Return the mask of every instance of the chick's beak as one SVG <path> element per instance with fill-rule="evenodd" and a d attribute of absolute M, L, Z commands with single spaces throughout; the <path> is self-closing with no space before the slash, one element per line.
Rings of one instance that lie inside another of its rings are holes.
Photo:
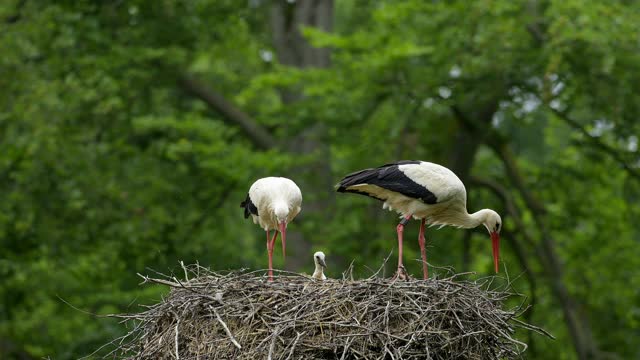
<path fill-rule="evenodd" d="M 324 259 L 320 258 L 318 258 L 318 262 L 323 269 L 326 269 L 327 267 Z"/>

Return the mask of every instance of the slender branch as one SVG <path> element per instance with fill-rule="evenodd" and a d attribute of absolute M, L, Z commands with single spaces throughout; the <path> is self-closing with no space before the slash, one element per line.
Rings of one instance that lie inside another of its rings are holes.
<path fill-rule="evenodd" d="M 500 158 L 504 165 L 506 172 L 513 184 L 520 193 L 528 206 L 532 211 L 539 215 L 544 215 L 546 212 L 544 205 L 537 200 L 530 190 L 523 177 L 518 169 L 516 158 L 506 141 L 497 131 L 492 130 L 487 138 L 488 144 Z"/>
<path fill-rule="evenodd" d="M 499 198 L 500 198 L 509 214 L 513 219 L 517 228 L 520 230 L 519 233 L 523 234 L 528 245 L 535 246 L 535 242 L 531 236 L 526 230 L 526 228 L 521 216 L 520 212 L 515 204 L 512 197 L 504 187 L 493 180 L 472 176 L 470 179 L 472 184 L 489 189 L 491 191 Z"/>
<path fill-rule="evenodd" d="M 565 112 L 549 107 L 549 109 L 568 125 L 579 132 L 588 139 L 589 142 L 597 148 L 608 155 L 612 158 L 627 171 L 627 173 L 636 179 L 640 181 L 640 172 L 627 163 L 626 161 L 616 149 L 606 144 L 596 137 L 592 136 L 588 131 L 575 120 L 573 119 Z"/>
<path fill-rule="evenodd" d="M 207 105 L 223 115 L 227 122 L 233 125 L 239 126 L 256 146 L 263 149 L 269 149 L 277 146 L 277 141 L 270 133 L 247 114 L 227 99 L 221 94 L 210 88 L 200 81 L 189 75 L 184 75 L 178 81 L 180 86 L 187 92 L 204 101 Z"/>

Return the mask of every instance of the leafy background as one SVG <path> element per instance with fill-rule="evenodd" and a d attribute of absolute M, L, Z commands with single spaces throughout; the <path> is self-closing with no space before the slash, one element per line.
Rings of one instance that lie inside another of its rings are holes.
<path fill-rule="evenodd" d="M 380 204 L 364 197 L 333 194 L 333 185 L 346 173 L 400 159 L 423 159 L 452 167 L 468 186 L 470 209 L 494 208 L 504 216 L 503 267 L 532 306 L 524 318 L 556 334 L 556 341 L 520 333 L 530 346 L 526 359 L 631 359 L 640 357 L 640 265 L 639 240 L 640 158 L 638 152 L 640 101 L 640 6 L 637 1 L 537 0 L 448 1 L 386 0 L 371 2 L 340 0 L 43 1 L 7 0 L 0 3 L 0 278 L 0 357 L 70 359 L 86 355 L 127 329 L 113 320 L 88 316 L 65 303 L 99 314 L 138 310 L 137 305 L 157 301 L 166 289 L 139 286 L 136 272 L 177 270 L 180 259 L 218 269 L 265 268 L 264 233 L 243 219 L 238 205 L 253 180 L 268 175 L 288 175 L 302 187 L 304 212 L 290 227 L 289 256 L 285 265 L 277 255 L 276 267 L 311 272 L 310 254 L 319 248 L 327 252 L 330 277 L 338 277 L 352 260 L 363 277 L 394 249 L 396 216 L 380 209 Z M 483 230 L 428 230 L 430 264 L 491 275 L 489 239 Z M 419 259 L 418 245 L 407 240 L 406 259 Z M 408 239 L 418 238 L 416 223 L 406 229 Z M 408 261 L 409 272 L 419 274 L 419 262 Z"/>

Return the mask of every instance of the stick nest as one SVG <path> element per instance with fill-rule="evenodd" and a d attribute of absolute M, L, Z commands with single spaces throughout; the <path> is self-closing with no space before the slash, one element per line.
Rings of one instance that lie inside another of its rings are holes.
<path fill-rule="evenodd" d="M 513 294 L 503 290 L 491 290 L 491 278 L 472 282 L 455 275 L 440 279 L 397 281 L 375 277 L 355 281 L 351 279 L 319 281 L 298 274 L 279 272 L 273 282 L 267 282 L 263 272 L 213 272 L 196 265 L 185 267 L 185 280 L 167 276 L 155 278 L 140 275 L 146 281 L 171 286 L 170 294 L 156 305 L 148 306 L 144 312 L 128 315 L 117 315 L 135 326 L 131 332 L 118 340 L 120 345 L 109 354 L 130 359 L 398 359 L 510 359 L 519 357 L 527 346 L 513 337 L 516 327 L 540 332 L 545 331 L 517 320 L 521 307 L 509 310 L 502 309 L 502 302 Z"/>

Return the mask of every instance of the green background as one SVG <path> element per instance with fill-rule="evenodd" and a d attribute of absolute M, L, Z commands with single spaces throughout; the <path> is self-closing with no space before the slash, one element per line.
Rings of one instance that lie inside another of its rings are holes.
<path fill-rule="evenodd" d="M 502 267 L 532 306 L 523 318 L 553 333 L 558 340 L 519 334 L 530 346 L 526 359 L 640 359 L 640 226 L 640 159 L 638 148 L 640 105 L 640 6 L 637 1 L 523 0 L 480 1 L 216 0 L 47 1 L 7 0 L 0 2 L 0 357 L 70 359 L 86 355 L 127 330 L 115 320 L 88 316 L 61 301 L 96 314 L 139 311 L 138 304 L 156 303 L 167 289 L 140 285 L 136 272 L 180 272 L 179 260 L 219 269 L 266 268 L 265 233 L 243 217 L 239 205 L 254 179 L 275 174 L 293 178 L 303 190 L 303 212 L 289 227 L 287 264 L 276 247 L 275 266 L 295 271 L 313 272 L 311 253 L 322 249 L 327 255 L 329 277 L 339 277 L 353 260 L 359 276 L 368 276 L 395 248 L 396 215 L 382 210 L 380 202 L 354 195 L 334 194 L 333 186 L 346 173 L 402 159 L 419 159 L 440 163 L 453 169 L 467 185 L 469 210 L 491 207 L 503 215 Z M 427 234 L 429 263 L 487 276 L 492 274 L 490 241 L 486 230 L 428 229 Z M 405 260 L 410 273 L 420 274 L 416 221 L 406 227 Z"/>

